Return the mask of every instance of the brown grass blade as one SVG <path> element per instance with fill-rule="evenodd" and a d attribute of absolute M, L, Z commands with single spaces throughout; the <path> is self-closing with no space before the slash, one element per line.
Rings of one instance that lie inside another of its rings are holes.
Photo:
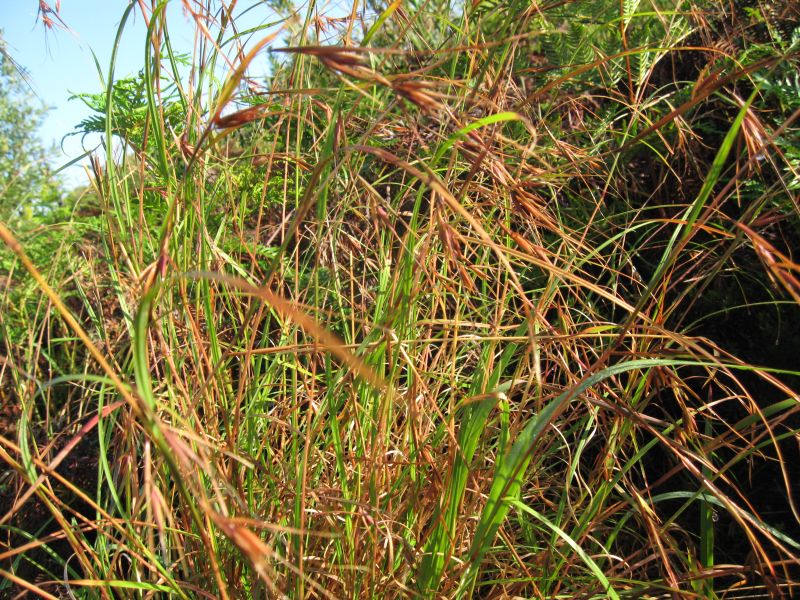
<path fill-rule="evenodd" d="M 768 270 L 772 278 L 800 305 L 800 265 L 776 248 L 761 236 L 741 222 L 735 223 L 750 239 L 759 258 Z"/>

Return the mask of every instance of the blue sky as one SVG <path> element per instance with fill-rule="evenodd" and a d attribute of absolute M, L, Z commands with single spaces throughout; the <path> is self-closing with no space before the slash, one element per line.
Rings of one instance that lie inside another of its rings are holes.
<path fill-rule="evenodd" d="M 58 167 L 83 153 L 80 135 L 65 138 L 61 149 L 62 138 L 74 130 L 76 125 L 92 112 L 79 100 L 67 100 L 72 93 L 97 93 L 103 90 L 92 55 L 93 51 L 106 75 L 118 26 L 128 2 L 124 0 L 61 0 L 61 17 L 71 30 L 46 31 L 40 22 L 36 23 L 37 0 L 0 0 L 0 25 L 12 56 L 28 72 L 34 91 L 45 104 L 52 108 L 39 132 L 45 144 L 56 144 L 52 163 Z M 135 8 L 126 24 L 118 54 L 115 78 L 136 74 L 144 65 L 146 29 L 141 16 Z M 176 51 L 190 53 L 193 46 L 194 27 L 184 15 L 179 0 L 173 0 L 168 6 L 168 20 L 171 40 Z M 71 185 L 86 183 L 82 167 L 75 166 L 65 171 L 65 180 Z M 269 15 L 265 4 L 247 14 L 246 19 L 262 23 Z M 87 138 L 82 144 L 92 148 L 100 140 L 96 136 Z M 255 3 L 240 3 L 250 7 Z M 50 5 L 55 6 L 55 0 L 50 0 Z"/>

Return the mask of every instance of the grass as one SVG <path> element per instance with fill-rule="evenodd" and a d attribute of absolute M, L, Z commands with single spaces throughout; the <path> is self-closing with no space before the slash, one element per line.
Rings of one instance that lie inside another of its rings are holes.
<path fill-rule="evenodd" d="M 792 255 L 798 239 L 798 21 L 791 4 L 665 3 L 508 3 L 355 5 L 331 16 L 322 5 L 229 6 L 209 1 L 185 5 L 198 34 L 188 61 L 170 41 L 166 5 L 129 4 L 117 33 L 117 45 L 135 11 L 149 23 L 146 61 L 140 75 L 122 80 L 111 63 L 102 70 L 105 92 L 85 98 L 101 117 L 81 124 L 105 135 L 88 171 L 89 185 L 68 217 L 43 215 L 39 228 L 0 229 L 3 244 L 0 387 L 6 419 L 0 442 L 4 472 L 0 481 L 0 593 L 89 598 L 141 597 L 706 598 L 791 597 L 797 593 L 800 522 L 796 506 L 798 399 L 799 268 Z"/>

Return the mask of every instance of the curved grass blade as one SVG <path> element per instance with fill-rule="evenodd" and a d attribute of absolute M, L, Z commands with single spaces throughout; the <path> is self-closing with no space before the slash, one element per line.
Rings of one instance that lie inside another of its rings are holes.
<path fill-rule="evenodd" d="M 618 600 L 621 598 L 613 588 L 601 569 L 597 564 L 581 547 L 577 542 L 573 539 L 562 529 L 550 521 L 543 515 L 517 499 L 511 498 L 509 501 L 510 505 L 534 517 L 560 538 L 566 542 L 581 559 L 595 576 L 602 586 L 607 598 L 614 600 Z"/>
<path fill-rule="evenodd" d="M 638 359 L 610 366 L 584 379 L 579 385 L 564 392 L 549 404 L 526 425 L 519 435 L 506 456 L 498 461 L 487 501 L 479 522 L 469 555 L 470 564 L 461 585 L 458 597 L 462 598 L 470 595 L 478 575 L 482 558 L 486 554 L 509 510 L 511 500 L 517 498 L 529 463 L 533 455 L 533 450 L 544 431 L 561 413 L 565 411 L 574 399 L 594 385 L 608 378 L 625 372 L 662 366 L 673 366 L 687 362 L 664 359 Z"/>

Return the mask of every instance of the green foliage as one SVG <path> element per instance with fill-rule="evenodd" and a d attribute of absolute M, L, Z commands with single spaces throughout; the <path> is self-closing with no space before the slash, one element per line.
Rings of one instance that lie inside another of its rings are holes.
<path fill-rule="evenodd" d="M 114 111 L 111 132 L 136 149 L 142 149 L 148 120 L 148 107 L 147 90 L 144 78 L 144 72 L 140 71 L 136 76 L 114 80 L 112 91 L 112 104 Z M 108 110 L 108 98 L 105 92 L 99 93 L 83 93 L 73 94 L 70 99 L 79 99 L 96 114 L 82 120 L 77 126 L 73 135 L 84 135 L 88 133 L 105 133 Z M 159 113 L 166 127 L 176 135 L 180 134 L 185 118 L 185 111 L 175 86 L 171 85 L 164 88 L 163 103 L 159 108 Z"/>
<path fill-rule="evenodd" d="M 0 31 L 0 220 L 9 223 L 30 222 L 34 218 L 45 214 L 59 204 L 61 197 L 60 184 L 52 172 L 49 163 L 49 154 L 38 137 L 37 131 L 46 113 L 45 109 L 23 79 L 23 75 L 12 61 L 6 50 L 5 44 Z"/>
<path fill-rule="evenodd" d="M 38 135 L 38 130 L 47 111 L 26 82 L 20 67 L 7 52 L 3 38 L 0 31 L 0 222 L 15 229 L 27 247 L 31 258 L 37 264 L 57 270 L 63 265 L 64 254 L 71 236 L 70 217 L 71 198 L 64 191 L 50 164 L 54 150 L 45 148 Z M 8 348 L 10 340 L 24 348 L 29 339 L 31 320 L 41 313 L 40 299 L 34 282 L 21 273 L 18 261 L 5 247 L 0 247 L 0 285 L 6 305 L 0 316 L 0 348 Z"/>

